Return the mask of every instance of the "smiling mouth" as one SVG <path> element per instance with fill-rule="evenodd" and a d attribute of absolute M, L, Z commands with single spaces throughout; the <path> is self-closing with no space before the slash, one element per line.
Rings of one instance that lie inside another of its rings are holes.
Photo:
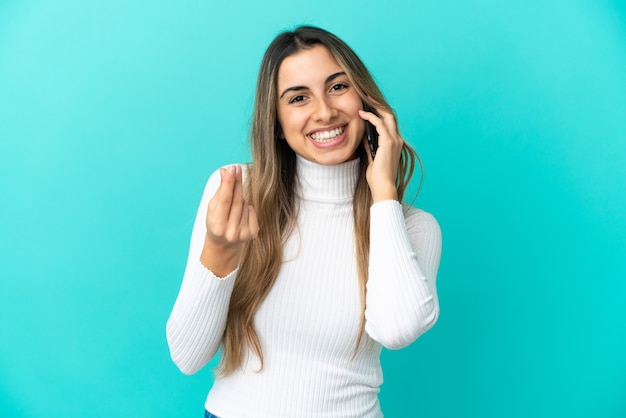
<path fill-rule="evenodd" d="M 340 127 L 326 131 L 318 131 L 309 135 L 311 139 L 318 143 L 329 143 L 333 141 L 340 135 L 345 131 L 345 125 Z"/>

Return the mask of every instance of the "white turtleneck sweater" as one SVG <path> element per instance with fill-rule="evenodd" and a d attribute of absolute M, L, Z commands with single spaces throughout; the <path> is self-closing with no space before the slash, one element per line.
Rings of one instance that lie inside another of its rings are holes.
<path fill-rule="evenodd" d="M 379 359 L 382 345 L 393 350 L 411 343 L 435 323 L 439 311 L 435 282 L 441 251 L 441 236 L 438 224 L 430 214 L 392 200 L 379 202 L 371 206 L 369 279 L 367 286 L 365 335 L 355 356 L 354 352 L 361 316 L 352 209 L 352 196 L 357 177 L 358 161 L 354 160 L 335 166 L 322 166 L 298 157 L 297 165 L 299 209 L 297 228 L 285 244 L 283 265 L 272 289 L 256 313 L 254 322 L 264 353 L 264 369 L 258 373 L 259 360 L 250 351 L 242 368 L 224 378 L 216 378 L 205 404 L 206 409 L 222 418 L 328 417 L 382 417 L 377 394 L 383 378 Z M 221 343 L 232 289 L 238 270 L 220 279 L 199 262 L 205 234 L 205 220 L 208 203 L 219 186 L 220 177 L 217 171 L 208 180 L 193 229 L 189 256 L 180 291 L 167 324 L 167 338 L 173 360 L 183 373 L 192 374 L 202 368 L 216 353 Z"/>

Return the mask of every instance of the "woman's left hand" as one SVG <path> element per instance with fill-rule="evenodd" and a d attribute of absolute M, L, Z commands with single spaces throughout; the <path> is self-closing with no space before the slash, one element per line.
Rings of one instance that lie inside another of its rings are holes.
<path fill-rule="evenodd" d="M 370 122 L 375 128 L 379 136 L 378 141 L 378 146 L 375 159 L 372 156 L 366 138 L 363 142 L 368 156 L 369 164 L 366 173 L 366 177 L 371 190 L 373 201 L 374 203 L 384 200 L 398 200 L 396 182 L 399 163 L 404 142 L 398 132 L 394 114 L 378 109 L 376 109 L 380 117 L 370 112 L 363 111 L 359 111 L 359 115 L 365 120 Z"/>

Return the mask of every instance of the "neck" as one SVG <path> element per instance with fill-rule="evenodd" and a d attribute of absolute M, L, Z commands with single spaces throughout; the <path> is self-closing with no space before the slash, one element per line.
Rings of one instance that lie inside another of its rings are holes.
<path fill-rule="evenodd" d="M 350 201 L 353 199 L 355 186 L 358 179 L 359 159 L 350 160 L 340 164 L 334 165 L 321 165 L 297 156 L 296 171 L 298 184 L 296 188 L 296 192 L 299 197 L 305 200 L 311 200 L 329 202 L 335 202 Z"/>

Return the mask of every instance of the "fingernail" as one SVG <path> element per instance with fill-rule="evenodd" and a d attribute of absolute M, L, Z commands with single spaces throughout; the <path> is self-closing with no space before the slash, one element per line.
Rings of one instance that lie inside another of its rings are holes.
<path fill-rule="evenodd" d="M 228 170 L 230 174 L 236 174 L 237 168 L 236 166 L 232 165 L 230 166 L 229 166 Z"/>

